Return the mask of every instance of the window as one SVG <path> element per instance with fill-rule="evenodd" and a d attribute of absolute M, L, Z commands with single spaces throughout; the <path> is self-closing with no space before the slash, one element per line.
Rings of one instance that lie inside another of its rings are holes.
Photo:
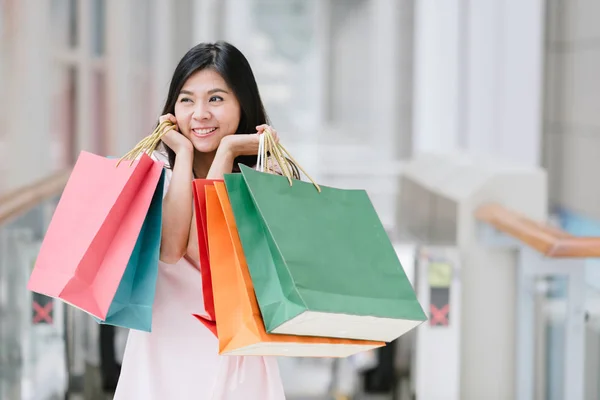
<path fill-rule="evenodd" d="M 92 55 L 95 57 L 100 57 L 104 55 L 105 51 L 105 40 L 106 18 L 106 0 L 92 0 L 91 10 L 91 41 Z"/>
<path fill-rule="evenodd" d="M 79 2 L 76 0 L 52 0 L 51 3 L 52 32 L 54 45 L 60 49 L 75 49 L 78 45 L 78 10 Z"/>
<path fill-rule="evenodd" d="M 57 63 L 54 69 L 54 76 L 52 80 L 51 103 L 53 108 L 51 125 L 52 149 L 53 164 L 57 167 L 62 168 L 70 166 L 74 164 L 76 153 L 75 155 L 77 120 L 77 89 L 76 68 L 65 64 Z"/>

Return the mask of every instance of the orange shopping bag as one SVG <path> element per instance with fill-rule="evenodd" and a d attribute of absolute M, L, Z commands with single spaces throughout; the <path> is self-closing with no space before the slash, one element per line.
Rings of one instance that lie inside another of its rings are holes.
<path fill-rule="evenodd" d="M 219 355 L 249 355 L 311 357 L 344 357 L 383 346 L 385 342 L 380 342 L 346 339 L 270 334 L 266 333 L 239 238 L 235 221 L 224 183 L 215 181 L 214 187 L 209 186 L 205 187 L 206 197 L 208 237 L 212 281 L 219 342 Z"/>

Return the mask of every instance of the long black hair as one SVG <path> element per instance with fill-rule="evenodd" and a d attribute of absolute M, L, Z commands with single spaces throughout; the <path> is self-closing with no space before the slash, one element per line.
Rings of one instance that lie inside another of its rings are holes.
<path fill-rule="evenodd" d="M 185 83 L 195 72 L 205 69 L 211 69 L 217 72 L 232 90 L 240 105 L 241 111 L 239 124 L 235 134 L 256 132 L 256 126 L 269 123 L 267 115 L 262 102 L 254 75 L 249 63 L 246 58 L 235 46 L 223 41 L 219 41 L 215 43 L 201 43 L 189 50 L 180 61 L 175 69 L 162 115 L 169 114 L 175 114 L 175 107 L 180 91 Z M 256 163 L 256 156 L 240 156 L 235 159 L 233 168 L 237 171 L 239 163 L 251 166 Z M 175 152 L 163 144 L 163 148 L 167 154 L 170 168 L 175 166 Z"/>

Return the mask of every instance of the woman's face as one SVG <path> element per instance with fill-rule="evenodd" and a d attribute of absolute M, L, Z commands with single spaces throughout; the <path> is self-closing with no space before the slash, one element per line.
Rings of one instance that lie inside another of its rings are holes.
<path fill-rule="evenodd" d="M 222 77 L 212 69 L 205 69 L 196 72 L 186 81 L 179 94 L 175 107 L 175 115 L 180 132 L 191 141 L 194 147 L 198 152 L 209 153 L 216 151 L 222 138 L 235 133 L 240 121 L 240 106 L 237 99 Z"/>

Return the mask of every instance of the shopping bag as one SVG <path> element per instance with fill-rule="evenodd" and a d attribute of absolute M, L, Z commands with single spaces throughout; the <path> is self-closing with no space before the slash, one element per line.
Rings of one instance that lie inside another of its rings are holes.
<path fill-rule="evenodd" d="M 136 243 L 106 317 L 104 321 L 97 320 L 99 323 L 150 332 L 152 324 L 152 308 L 155 296 L 162 229 L 162 208 L 164 184 L 164 170 L 163 170 L 153 196 L 146 216 Z"/>
<path fill-rule="evenodd" d="M 28 284 L 28 290 L 63 300 L 101 320 L 105 320 L 132 254 L 162 174 L 163 163 L 152 160 L 148 155 L 156 146 L 163 134 L 172 128 L 172 124 L 163 123 L 149 136 L 143 139 L 134 149 L 119 160 L 102 157 L 84 151 L 80 153 L 49 225 Z M 123 164 L 124 159 L 132 161 Z"/>
<path fill-rule="evenodd" d="M 394 248 L 365 190 L 345 190 L 328 187 L 261 172 L 242 165 L 240 174 L 226 174 L 224 178 L 257 298 L 267 332 L 285 334 L 326 336 L 373 340 L 392 341 L 425 321 L 426 316 L 400 263 Z"/>
<path fill-rule="evenodd" d="M 193 190 L 194 204 L 198 237 L 200 268 L 202 279 L 204 306 L 207 315 L 194 315 L 217 337 L 217 329 L 215 319 L 212 282 L 210 268 L 210 264 L 207 233 L 207 225 L 205 187 L 212 185 L 216 181 L 224 182 L 223 180 L 201 179 L 197 179 L 193 181 Z"/>
<path fill-rule="evenodd" d="M 223 355 L 250 355 L 273 356 L 315 357 L 343 357 L 379 347 L 384 346 L 382 342 L 316 337 L 267 334 L 264 327 L 241 245 L 232 211 L 224 184 L 216 181 L 214 187 L 206 186 L 206 195 L 208 238 L 210 253 L 211 269 L 219 344 L 219 353 Z"/>

